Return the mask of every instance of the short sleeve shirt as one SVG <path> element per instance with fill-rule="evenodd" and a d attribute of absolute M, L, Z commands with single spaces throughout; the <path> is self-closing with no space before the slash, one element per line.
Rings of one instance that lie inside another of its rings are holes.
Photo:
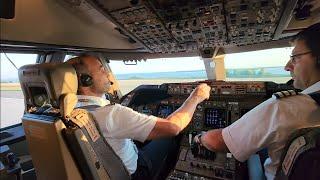
<path fill-rule="evenodd" d="M 273 179 L 280 162 L 280 158 L 291 133 L 298 129 L 309 127 L 320 127 L 320 109 L 314 100 L 306 94 L 318 91 L 320 91 L 320 82 L 316 83 L 302 92 L 304 94 L 278 99 L 277 100 L 274 96 L 259 105 L 247 113 L 234 123 L 222 130 L 222 136 L 228 148 L 237 160 L 242 161 L 248 160 L 249 156 L 264 148 L 268 148 L 269 157 L 264 164 L 265 168 L 266 176 L 269 179 Z"/>
<path fill-rule="evenodd" d="M 132 175 L 136 170 L 137 166 L 138 153 L 136 145 L 133 143 L 132 139 L 144 142 L 154 127 L 156 123 L 157 117 L 153 116 L 148 116 L 137 112 L 127 107 L 118 104 L 112 105 L 105 105 L 110 103 L 104 100 L 106 99 L 89 96 L 78 96 L 78 99 L 82 98 L 90 101 L 90 103 L 83 103 L 79 106 L 97 105 L 101 107 L 95 109 L 92 113 L 102 133 L 106 140 L 121 159 L 127 168 Z"/>

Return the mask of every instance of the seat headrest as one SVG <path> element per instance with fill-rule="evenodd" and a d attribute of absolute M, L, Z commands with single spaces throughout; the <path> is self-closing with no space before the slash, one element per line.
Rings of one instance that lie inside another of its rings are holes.
<path fill-rule="evenodd" d="M 71 113 L 74 109 L 78 101 L 78 99 L 76 95 L 72 93 L 67 93 L 69 94 L 65 94 L 60 97 L 60 113 L 64 119 L 65 119 L 69 118 Z"/>
<path fill-rule="evenodd" d="M 19 78 L 22 90 L 24 94 L 26 107 L 33 106 L 41 106 L 45 103 L 50 103 L 54 108 L 59 108 L 59 100 L 60 96 L 66 94 L 70 93 L 75 94 L 77 93 L 78 84 L 76 72 L 72 65 L 65 63 L 56 64 L 50 63 L 44 63 L 42 64 L 26 65 L 19 68 Z"/>

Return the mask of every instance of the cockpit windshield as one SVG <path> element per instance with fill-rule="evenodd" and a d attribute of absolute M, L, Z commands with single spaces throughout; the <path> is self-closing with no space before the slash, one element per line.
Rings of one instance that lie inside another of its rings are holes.
<path fill-rule="evenodd" d="M 209 79 L 207 77 L 205 66 L 200 56 L 195 57 L 162 58 L 156 59 L 149 59 L 145 61 L 125 61 L 127 62 L 111 60 L 109 64 L 112 70 L 119 82 L 122 93 L 126 94 L 127 93 L 136 87 L 143 84 L 153 84 L 190 82 Z M 284 67 L 287 62 L 292 49 L 290 46 L 285 48 L 280 48 L 256 51 L 230 54 L 226 54 L 224 61 L 225 67 L 226 81 L 273 81 L 279 83 L 286 83 L 290 78 L 289 72 L 285 71 Z"/>

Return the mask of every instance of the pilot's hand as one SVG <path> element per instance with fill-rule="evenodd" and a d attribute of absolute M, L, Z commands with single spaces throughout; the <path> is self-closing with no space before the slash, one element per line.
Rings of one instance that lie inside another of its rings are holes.
<path fill-rule="evenodd" d="M 205 135 L 205 131 L 202 131 L 202 132 L 196 135 L 193 139 L 191 145 L 191 151 L 194 156 L 197 157 L 203 147 L 202 147 L 203 145 L 201 141 L 201 137 L 204 133 Z"/>
<path fill-rule="evenodd" d="M 194 137 L 193 140 L 192 144 L 200 144 L 198 145 L 203 146 L 202 143 L 201 138 L 206 132 L 207 131 L 202 131 Z"/>
<path fill-rule="evenodd" d="M 204 83 L 203 83 L 199 85 L 192 91 L 191 96 L 195 97 L 197 99 L 198 103 L 199 103 L 205 100 L 205 99 L 209 99 L 210 95 L 210 91 L 211 87 Z"/>

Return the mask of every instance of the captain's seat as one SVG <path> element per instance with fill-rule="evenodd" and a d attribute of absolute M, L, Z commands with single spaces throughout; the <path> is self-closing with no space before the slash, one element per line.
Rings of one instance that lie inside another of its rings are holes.
<path fill-rule="evenodd" d="M 22 66 L 19 70 L 19 78 L 24 95 L 25 101 L 25 113 L 22 118 L 22 121 L 29 149 L 33 162 L 36 171 L 37 179 L 73 179 L 130 179 L 130 175 L 120 159 L 108 144 L 100 133 L 90 113 L 83 109 L 74 109 L 77 102 L 77 97 L 76 95 L 78 84 L 76 72 L 72 66 L 68 64 L 38 64 Z"/>

